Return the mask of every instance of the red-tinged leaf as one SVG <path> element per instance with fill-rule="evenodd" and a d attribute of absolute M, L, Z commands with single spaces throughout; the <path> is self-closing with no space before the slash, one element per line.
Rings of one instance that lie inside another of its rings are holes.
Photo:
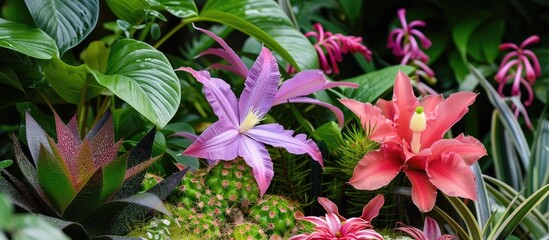
<path fill-rule="evenodd" d="M 78 157 L 77 153 L 80 152 L 81 144 L 82 142 L 78 136 L 75 137 L 73 133 L 68 126 L 64 124 L 57 114 L 54 114 L 55 118 L 56 129 L 57 135 L 57 145 L 59 152 L 63 159 L 66 163 L 69 169 L 71 174 L 76 180 L 78 182 L 81 170 L 80 171 L 77 157 Z"/>
<path fill-rule="evenodd" d="M 85 137 L 90 141 L 93 150 L 94 166 L 98 168 L 107 164 L 114 160 L 116 157 L 120 143 L 115 144 L 114 137 L 114 125 L 112 120 L 112 116 L 110 112 L 105 114 L 106 118 L 104 116 L 101 120 L 94 128 L 92 132 L 96 133 Z M 96 128 L 99 126 L 98 130 Z"/>
<path fill-rule="evenodd" d="M 60 156 L 54 146 L 52 150 L 54 152 L 53 156 L 44 146 L 40 146 L 37 163 L 38 180 L 44 192 L 59 213 L 62 213 L 76 195 L 77 192 L 71 178 L 68 168 L 59 157 Z"/>
<path fill-rule="evenodd" d="M 87 133 L 85 138 L 89 139 L 93 139 L 98 133 L 101 128 L 102 128 L 104 124 L 112 120 L 108 120 L 111 119 L 112 114 L 109 109 L 94 126 L 91 130 Z"/>
<path fill-rule="evenodd" d="M 27 141 L 31 155 L 36 166 L 38 159 L 39 152 L 40 150 L 40 146 L 44 146 L 45 150 L 49 151 L 51 154 L 51 149 L 48 141 L 48 137 L 46 133 L 38 124 L 27 111 L 26 116 L 26 133 Z"/>
<path fill-rule="evenodd" d="M 74 198 L 70 203 L 65 210 L 63 214 L 63 219 L 79 222 L 83 221 L 86 218 L 104 203 L 101 199 L 101 195 L 103 184 L 103 173 L 99 168 L 96 172 L 89 170 L 93 175 L 87 179 L 82 183 L 82 187 Z"/>
<path fill-rule="evenodd" d="M 125 179 L 125 175 L 127 166 L 127 160 L 130 153 L 127 152 L 102 168 L 103 174 L 103 188 L 101 193 L 101 197 L 102 201 L 105 201 L 113 195 L 122 185 Z"/>
<path fill-rule="evenodd" d="M 162 158 L 162 155 L 156 157 L 154 157 L 140 163 L 130 168 L 126 171 L 125 178 L 123 179 L 127 180 L 130 179 L 137 174 L 142 172 L 144 171 L 151 165 L 158 160 Z"/>
<path fill-rule="evenodd" d="M 73 164 L 76 168 L 74 173 L 71 168 L 71 174 L 75 180 L 76 184 L 76 190 L 80 190 L 88 180 L 94 173 L 96 169 L 94 166 L 93 160 L 92 146 L 86 138 L 83 142 L 78 152 L 78 156 L 74 160 L 76 161 Z"/>
<path fill-rule="evenodd" d="M 73 134 L 75 138 L 80 139 L 80 135 L 79 134 L 77 122 L 76 115 L 74 115 L 69 122 L 68 121 L 67 127 L 72 134 Z"/>

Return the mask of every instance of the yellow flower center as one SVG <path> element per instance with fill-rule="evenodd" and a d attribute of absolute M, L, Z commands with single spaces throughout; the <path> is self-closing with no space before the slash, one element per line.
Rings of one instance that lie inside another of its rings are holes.
<path fill-rule="evenodd" d="M 258 110 L 260 109 L 254 109 L 250 108 L 245 118 L 240 125 L 239 130 L 240 133 L 245 133 L 251 129 L 261 121 L 264 119 L 258 116 Z"/>
<path fill-rule="evenodd" d="M 410 129 L 412 130 L 413 134 L 411 144 L 412 152 L 415 153 L 419 153 L 421 145 L 420 142 L 421 132 L 425 130 L 426 128 L 426 117 L 422 107 L 417 107 L 411 119 L 410 124 Z"/>

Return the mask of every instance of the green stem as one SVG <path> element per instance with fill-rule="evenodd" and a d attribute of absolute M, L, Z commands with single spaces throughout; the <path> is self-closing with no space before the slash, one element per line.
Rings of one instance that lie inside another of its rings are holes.
<path fill-rule="evenodd" d="M 157 49 L 167 40 L 173 35 L 187 24 L 198 20 L 198 17 L 194 17 L 192 18 L 184 19 L 176 26 L 172 29 L 157 42 L 153 47 Z"/>
<path fill-rule="evenodd" d="M 98 109 L 95 117 L 93 122 L 91 126 L 94 126 L 99 120 L 103 116 L 107 109 L 110 104 L 111 100 L 110 102 L 111 97 L 106 95 L 101 104 L 101 105 Z"/>
<path fill-rule="evenodd" d="M 86 126 L 85 125 L 86 115 L 85 111 L 86 107 L 85 106 L 86 96 L 88 85 L 88 78 L 86 77 L 82 86 L 79 104 L 78 104 L 77 108 L 78 120 L 78 125 L 80 128 L 80 132 L 82 138 L 85 131 L 84 131 Z"/>
<path fill-rule="evenodd" d="M 51 103 L 45 96 L 42 92 L 38 91 L 37 91 L 40 96 L 44 101 L 47 105 L 52 113 L 55 113 L 55 111 Z"/>
<path fill-rule="evenodd" d="M 152 24 L 151 23 L 153 22 L 148 22 L 150 23 L 147 23 L 145 27 L 142 29 L 141 30 L 139 34 L 138 40 L 143 41 L 145 41 L 145 37 L 146 38 L 148 33 L 150 30 Z"/>

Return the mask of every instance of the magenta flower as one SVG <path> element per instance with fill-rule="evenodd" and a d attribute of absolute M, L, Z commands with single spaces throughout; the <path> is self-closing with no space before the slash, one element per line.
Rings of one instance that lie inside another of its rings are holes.
<path fill-rule="evenodd" d="M 306 37 L 314 37 L 316 41 L 314 45 L 319 57 L 321 67 L 326 74 L 334 73 L 336 75 L 340 73 L 337 63 L 343 61 L 343 54 L 350 54 L 360 52 L 367 61 L 371 61 L 371 52 L 367 47 L 362 44 L 362 37 L 346 36 L 338 33 L 334 34 L 330 32 L 325 32 L 321 24 L 317 23 L 313 26 L 316 31 L 310 31 L 305 34 Z M 327 52 L 328 57 L 325 56 Z"/>
<path fill-rule="evenodd" d="M 528 95 L 524 103 L 525 106 L 529 106 L 532 104 L 534 95 L 533 94 L 532 86 L 535 82 L 536 78 L 541 75 L 541 70 L 539 61 L 535 54 L 530 50 L 524 48 L 527 46 L 538 42 L 540 39 L 536 34 L 526 39 L 520 46 L 520 47 L 512 43 L 504 43 L 499 46 L 500 51 L 511 49 L 512 51 L 506 54 L 501 63 L 498 71 L 494 79 L 499 83 L 498 90 L 501 96 L 505 96 L 503 89 L 506 84 L 512 80 L 511 96 L 521 96 L 520 86 L 522 85 L 525 88 Z M 524 116 L 528 127 L 532 128 L 528 115 L 524 111 Z M 515 114 L 517 117 L 519 113 L 519 109 L 515 107 Z"/>
<path fill-rule="evenodd" d="M 445 133 L 458 121 L 463 117 L 468 110 L 468 106 L 474 102 L 477 94 L 470 92 L 460 92 L 452 94 L 445 100 L 439 95 L 430 95 L 419 101 L 414 95 L 410 80 L 406 74 L 399 72 L 396 77 L 392 101 L 381 100 L 374 106 L 369 103 L 362 103 L 355 100 L 347 99 L 340 100 L 343 104 L 354 112 L 360 119 L 363 126 L 371 140 L 381 143 L 379 150 L 369 152 L 360 160 L 354 171 L 349 183 L 358 189 L 374 190 L 384 186 L 391 182 L 400 171 L 404 172 L 412 184 L 412 199 L 415 205 L 423 212 L 430 211 L 434 205 L 438 189 L 451 196 L 458 196 L 475 200 L 476 196 L 474 175 L 470 167 L 474 163 L 481 157 L 486 155 L 486 149 L 477 139 L 462 134 L 453 139 L 442 139 Z"/>
<path fill-rule="evenodd" d="M 429 217 L 425 217 L 424 226 L 423 231 L 420 230 L 414 227 L 404 225 L 395 229 L 405 232 L 409 235 L 416 240 L 447 240 L 458 239 L 457 237 L 449 234 L 441 235 L 441 231 L 437 222 L 433 219 Z"/>
<path fill-rule="evenodd" d="M 362 215 L 360 218 L 353 218 L 347 219 L 340 215 L 338 211 L 338 207 L 329 199 L 321 197 L 318 198 L 319 203 L 324 207 L 327 212 L 325 217 L 302 217 L 296 217 L 296 219 L 308 221 L 316 225 L 315 232 L 307 234 L 302 234 L 289 238 L 294 240 L 303 239 L 383 239 L 383 237 L 372 229 L 371 220 L 377 216 L 384 203 L 384 199 L 383 195 L 378 195 L 373 199 L 364 207 Z"/>
<path fill-rule="evenodd" d="M 426 26 L 426 22 L 419 20 L 415 20 L 409 23 L 408 24 L 405 15 L 407 10 L 403 8 L 398 10 L 397 14 L 401 24 L 402 28 L 393 29 L 389 34 L 387 47 L 392 49 L 393 55 L 400 61 L 400 65 L 411 65 L 417 67 L 416 74 L 427 80 L 434 80 L 435 75 L 432 69 L 427 64 L 429 58 L 420 48 L 420 46 L 426 49 L 430 48 L 432 43 L 423 33 L 416 29 L 418 27 L 422 27 Z M 435 93 L 434 91 L 424 84 L 420 84 L 418 88 L 424 95 L 428 93 L 431 94 Z"/>
<path fill-rule="evenodd" d="M 207 71 L 196 71 L 185 66 L 179 69 L 188 72 L 204 85 L 204 91 L 207 99 L 219 119 L 203 132 L 194 143 L 189 146 L 183 153 L 190 156 L 218 160 L 232 160 L 239 156 L 244 158 L 245 162 L 253 169 L 253 173 L 262 194 L 265 193 L 273 177 L 273 165 L 267 150 L 263 144 L 267 144 L 277 147 L 282 147 L 294 154 L 308 154 L 323 166 L 321 154 L 316 144 L 304 134 L 293 135 L 293 131 L 284 129 L 282 125 L 276 124 L 270 124 L 258 125 L 277 100 L 276 95 L 283 94 L 279 98 L 283 99 L 287 96 L 293 96 L 300 93 L 288 92 L 283 89 L 277 90 L 280 77 L 276 60 L 272 54 L 267 48 L 263 48 L 256 61 L 249 72 L 245 82 L 245 88 L 238 100 L 228 84 L 221 79 L 211 78 Z M 293 81 L 299 81 L 303 75 L 297 76 Z"/>
<path fill-rule="evenodd" d="M 330 104 L 306 96 L 314 92 L 336 87 L 346 87 L 357 88 L 359 84 L 347 82 L 332 82 L 328 81 L 320 70 L 307 70 L 298 73 L 294 77 L 283 82 L 275 96 L 273 105 L 288 103 L 306 103 L 318 105 L 327 108 L 334 113 L 338 121 L 340 127 L 343 127 L 344 121 L 342 110 Z M 201 53 L 198 57 L 210 54 L 218 56 L 226 60 L 228 64 L 215 63 L 208 68 L 215 68 L 230 71 L 244 78 L 248 77 L 249 72 L 242 60 L 236 54 L 225 42 L 222 38 L 207 30 L 195 27 L 198 30 L 203 32 L 212 38 L 222 46 L 222 48 L 211 48 Z M 279 85 L 277 80 L 276 85 Z"/>

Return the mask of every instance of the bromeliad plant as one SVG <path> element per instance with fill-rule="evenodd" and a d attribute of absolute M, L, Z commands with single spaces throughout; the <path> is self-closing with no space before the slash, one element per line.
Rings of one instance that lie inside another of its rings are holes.
<path fill-rule="evenodd" d="M 93 237 L 103 234 L 123 234 L 127 229 L 127 218 L 144 216 L 148 209 L 153 209 L 169 215 L 161 201 L 180 180 L 186 170 L 173 175 L 147 192 L 138 193 L 146 168 L 156 161 L 159 157 L 150 158 L 155 131 L 150 131 L 136 147 L 120 156 L 117 156 L 121 141 L 114 143 L 114 129 L 111 115 L 108 111 L 88 134 L 81 140 L 74 116 L 66 126 L 56 114 L 55 119 L 57 135 L 57 144 L 27 112 L 26 117 L 26 136 L 32 161 L 28 160 L 16 139 L 14 139 L 17 165 L 22 176 L 17 177 L 16 173 L 3 170 L 0 179 L 0 188 L 12 198 L 14 204 L 30 212 L 42 214 L 44 218 L 63 226 L 78 224 L 86 229 L 87 233 L 83 232 L 78 233 Z"/>

